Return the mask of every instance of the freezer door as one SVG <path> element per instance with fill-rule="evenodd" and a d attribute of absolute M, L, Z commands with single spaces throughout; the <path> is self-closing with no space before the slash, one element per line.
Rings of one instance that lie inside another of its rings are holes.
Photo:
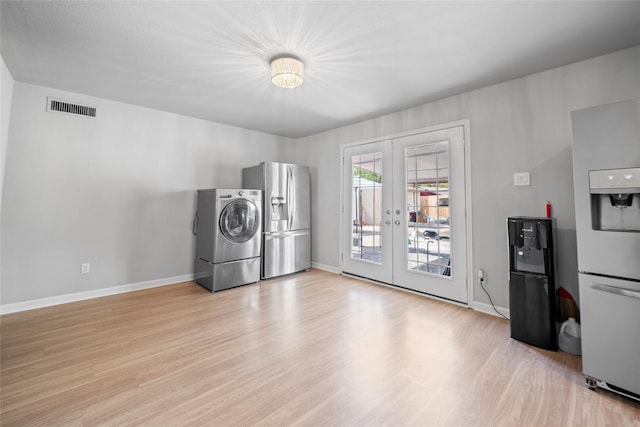
<path fill-rule="evenodd" d="M 311 261 L 310 252 L 311 248 L 310 241 L 310 230 L 301 230 L 292 232 L 264 234 L 262 261 L 262 278 L 265 279 L 309 269 L 311 265 Z"/>
<path fill-rule="evenodd" d="M 582 357 L 584 374 L 609 384 L 640 395 L 640 335 L 639 331 L 640 319 L 640 282 L 620 280 L 587 274 L 579 274 L 579 283 L 581 311 Z"/>

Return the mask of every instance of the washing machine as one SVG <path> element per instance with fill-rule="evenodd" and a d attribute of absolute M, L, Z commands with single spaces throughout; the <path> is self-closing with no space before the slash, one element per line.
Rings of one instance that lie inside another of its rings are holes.
<path fill-rule="evenodd" d="M 260 274 L 262 194 L 260 190 L 238 189 L 209 189 L 197 191 L 197 207 L 194 223 L 194 233 L 196 237 L 196 252 L 194 270 L 196 282 L 212 292 L 219 291 L 259 281 Z"/>

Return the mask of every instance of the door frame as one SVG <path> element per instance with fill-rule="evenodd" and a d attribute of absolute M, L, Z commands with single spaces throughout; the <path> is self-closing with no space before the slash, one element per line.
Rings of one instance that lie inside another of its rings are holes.
<path fill-rule="evenodd" d="M 470 153 L 471 145 L 470 122 L 469 118 L 392 134 L 383 135 L 343 144 L 340 147 L 340 223 L 340 274 L 345 274 L 343 268 L 343 257 L 348 248 L 344 247 L 345 238 L 342 223 L 344 208 L 344 192 L 345 188 L 344 175 L 344 154 L 345 148 L 389 140 L 457 127 L 463 127 L 464 164 L 465 204 L 466 239 L 467 245 L 465 252 L 467 275 L 466 279 L 467 293 L 467 303 L 462 305 L 473 306 L 473 287 L 474 283 L 473 262 L 472 204 L 471 159 Z M 411 292 L 457 304 L 462 304 L 432 295 L 411 290 Z M 387 284 L 397 289 L 405 289 L 392 283 Z"/>

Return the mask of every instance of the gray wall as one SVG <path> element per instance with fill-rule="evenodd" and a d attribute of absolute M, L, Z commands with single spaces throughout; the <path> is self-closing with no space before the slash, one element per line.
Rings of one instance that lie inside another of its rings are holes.
<path fill-rule="evenodd" d="M 378 137 L 462 119 L 470 119 L 471 139 L 471 165 L 473 231 L 474 301 L 485 304 L 489 302 L 477 283 L 477 269 L 484 268 L 488 276 L 487 286 L 496 305 L 508 308 L 508 296 L 506 233 L 506 217 L 515 215 L 544 216 L 546 200 L 552 201 L 554 216 L 558 219 L 559 251 L 559 283 L 578 298 L 575 223 L 573 191 L 570 111 L 640 96 L 640 46 L 618 52 L 455 96 L 396 113 L 344 127 L 299 140 L 307 145 L 306 156 L 296 160 L 310 165 L 313 175 L 313 227 L 314 235 L 312 251 L 314 263 L 335 269 L 339 269 L 339 228 L 335 226 L 339 221 L 339 157 L 341 144 Z M 531 187 L 513 187 L 513 172 L 531 172 Z"/>
<path fill-rule="evenodd" d="M 191 231 L 195 202 L 195 191 L 199 188 L 233 188 L 241 186 L 241 169 L 266 160 L 291 162 L 295 155 L 295 141 L 289 139 L 177 115 L 19 82 L 15 82 L 13 97 L 2 203 L 2 284 L 0 302 L 6 304 L 192 274 L 193 238 Z M 97 119 L 45 112 L 47 96 L 69 101 L 98 107 Z M 91 263 L 91 274 L 79 274 L 83 262 Z"/>

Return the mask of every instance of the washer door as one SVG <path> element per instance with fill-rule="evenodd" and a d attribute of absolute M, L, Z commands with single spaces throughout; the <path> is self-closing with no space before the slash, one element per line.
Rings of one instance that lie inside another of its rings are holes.
<path fill-rule="evenodd" d="M 236 199 L 225 206 L 220 216 L 219 225 L 222 235 L 229 241 L 235 243 L 243 243 L 248 241 L 255 236 L 259 228 L 261 218 L 257 207 L 252 201 L 245 199 Z"/>

